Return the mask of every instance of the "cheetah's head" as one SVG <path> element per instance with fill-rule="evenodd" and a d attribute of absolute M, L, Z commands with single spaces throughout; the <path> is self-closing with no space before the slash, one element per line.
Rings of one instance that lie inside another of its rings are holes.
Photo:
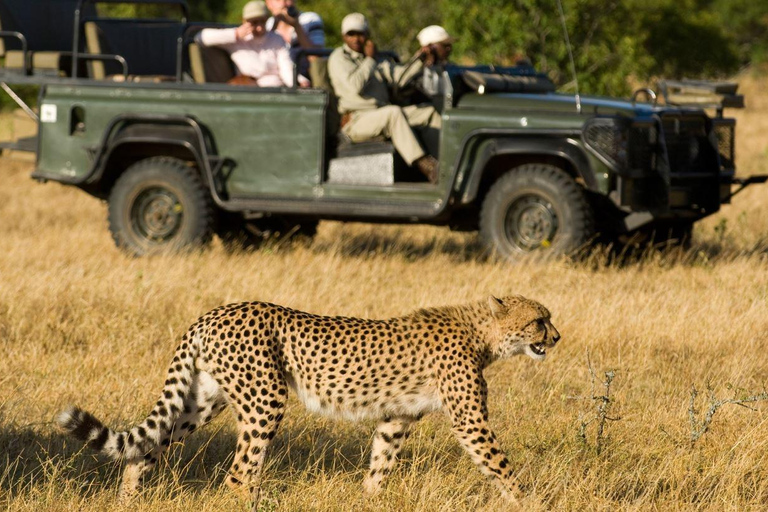
<path fill-rule="evenodd" d="M 550 321 L 550 313 L 546 308 L 537 302 L 520 296 L 505 297 L 501 299 L 491 296 L 488 300 L 491 313 L 493 327 L 491 331 L 495 334 L 490 341 L 492 351 L 497 357 L 506 358 L 516 355 L 525 354 L 536 360 L 541 360 L 545 358 L 547 349 L 553 347 L 560 340 L 560 334 Z"/>

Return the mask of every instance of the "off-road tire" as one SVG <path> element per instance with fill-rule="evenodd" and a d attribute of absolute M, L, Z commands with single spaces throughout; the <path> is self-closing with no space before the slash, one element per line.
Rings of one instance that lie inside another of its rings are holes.
<path fill-rule="evenodd" d="M 118 179 L 110 192 L 108 203 L 109 229 L 117 246 L 137 256 L 153 253 L 176 251 L 184 248 L 199 247 L 208 244 L 212 237 L 215 216 L 210 194 L 197 171 L 181 160 L 169 157 L 152 157 L 140 161 L 128 167 Z"/>
<path fill-rule="evenodd" d="M 571 255 L 587 245 L 594 235 L 594 216 L 583 189 L 574 179 L 563 170 L 555 166 L 546 164 L 526 164 L 509 170 L 491 186 L 482 203 L 479 222 L 481 239 L 490 251 L 507 260 L 513 261 L 532 253 L 545 258 L 562 255 Z"/>

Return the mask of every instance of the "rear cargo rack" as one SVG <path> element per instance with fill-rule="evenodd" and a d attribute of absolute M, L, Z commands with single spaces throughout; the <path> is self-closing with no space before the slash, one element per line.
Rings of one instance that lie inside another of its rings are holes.
<path fill-rule="evenodd" d="M 701 80 L 665 80 L 658 83 L 666 104 L 677 106 L 688 106 L 702 108 L 712 108 L 716 110 L 718 117 L 722 117 L 724 108 L 744 108 L 744 96 L 737 93 L 738 83 Z"/>

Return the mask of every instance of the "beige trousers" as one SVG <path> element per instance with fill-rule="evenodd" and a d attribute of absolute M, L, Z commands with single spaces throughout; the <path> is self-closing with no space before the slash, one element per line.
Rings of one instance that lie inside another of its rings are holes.
<path fill-rule="evenodd" d="M 375 109 L 353 112 L 349 122 L 343 127 L 342 132 L 354 142 L 362 142 L 378 136 L 384 136 L 392 140 L 393 145 L 408 165 L 412 165 L 417 160 L 426 155 L 411 127 L 421 127 L 439 130 L 441 126 L 441 117 L 432 106 L 419 107 L 415 105 L 402 107 L 391 105 Z"/>

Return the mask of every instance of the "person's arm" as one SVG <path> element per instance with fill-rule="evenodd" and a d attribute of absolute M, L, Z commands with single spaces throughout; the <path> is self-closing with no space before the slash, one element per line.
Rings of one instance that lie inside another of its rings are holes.
<path fill-rule="evenodd" d="M 309 12 L 301 14 L 301 26 L 311 44 L 316 48 L 321 48 L 325 47 L 325 39 L 324 24 L 322 18 L 317 14 L 313 12 Z"/>
<path fill-rule="evenodd" d="M 283 46 L 277 50 L 277 59 L 278 73 L 281 80 L 285 86 L 292 87 L 294 83 L 293 76 L 294 65 L 287 47 Z"/>
<path fill-rule="evenodd" d="M 397 83 L 399 87 L 404 87 L 414 79 L 421 74 L 424 67 L 423 61 L 421 59 L 421 55 L 415 55 L 406 65 L 392 65 L 392 77 L 393 83 Z"/>
<path fill-rule="evenodd" d="M 336 89 L 359 94 L 373 75 L 377 63 L 373 58 L 368 56 L 358 65 L 344 56 L 343 52 L 338 52 L 331 56 L 328 63 L 328 70 L 331 81 Z"/>
<path fill-rule="evenodd" d="M 204 46 L 224 46 L 235 43 L 238 39 L 237 32 L 238 28 L 228 28 L 224 29 L 206 28 L 199 32 L 196 38 L 197 41 Z"/>
<path fill-rule="evenodd" d="M 288 13 L 286 7 L 276 18 L 276 23 L 283 22 L 294 28 L 299 46 L 304 49 L 321 48 L 325 46 L 325 37 L 323 23 L 322 19 L 315 13 L 302 13 L 297 17 L 291 17 Z"/>

